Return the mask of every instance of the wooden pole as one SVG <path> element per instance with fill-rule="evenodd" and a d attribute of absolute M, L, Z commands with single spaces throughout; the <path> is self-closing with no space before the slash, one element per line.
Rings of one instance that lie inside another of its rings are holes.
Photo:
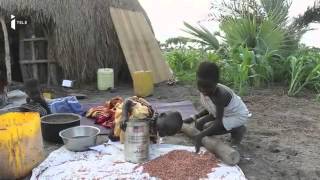
<path fill-rule="evenodd" d="M 9 40 L 7 26 L 6 28 L 5 18 L 2 16 L 0 16 L 0 21 L 1 23 L 4 36 L 5 53 L 5 60 L 7 76 L 7 80 L 10 85 L 12 81 L 11 72 L 11 66 L 10 49 Z"/>
<path fill-rule="evenodd" d="M 218 139 L 212 136 L 213 137 L 205 137 L 202 139 L 202 143 L 203 145 L 209 152 L 214 153 L 218 157 L 225 163 L 229 165 L 234 165 L 238 164 L 240 160 L 240 156 L 239 152 L 234 149 L 228 145 L 224 143 Z M 184 123 L 182 128 L 182 132 L 188 136 L 188 137 L 192 137 L 199 133 L 199 132 L 194 126 L 187 124 Z"/>

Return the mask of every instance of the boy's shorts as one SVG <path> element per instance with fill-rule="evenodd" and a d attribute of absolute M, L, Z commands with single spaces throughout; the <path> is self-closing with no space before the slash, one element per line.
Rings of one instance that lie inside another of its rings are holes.
<path fill-rule="evenodd" d="M 238 115 L 240 116 L 235 116 L 223 117 L 223 125 L 226 130 L 230 131 L 231 129 L 239 127 L 246 124 L 248 120 L 248 115 Z"/>

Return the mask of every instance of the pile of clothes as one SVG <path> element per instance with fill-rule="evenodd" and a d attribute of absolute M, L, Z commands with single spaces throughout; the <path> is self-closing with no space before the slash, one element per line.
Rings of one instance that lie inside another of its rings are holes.
<path fill-rule="evenodd" d="M 99 106 L 91 108 L 87 111 L 86 116 L 86 117 L 94 119 L 96 124 L 98 124 L 107 128 L 113 129 L 115 126 L 115 120 L 116 118 L 120 120 L 119 118 L 121 117 L 123 101 L 125 101 L 120 97 L 114 97 L 116 98 L 112 98 L 110 101 L 104 102 L 106 103 L 102 106 Z"/>
<path fill-rule="evenodd" d="M 115 97 L 108 101 L 102 106 L 93 107 L 88 110 L 86 114 L 86 117 L 94 119 L 95 123 L 104 126 L 104 127 L 112 129 L 112 135 L 115 139 L 119 139 L 123 144 L 124 140 L 124 133 L 121 129 L 121 123 L 125 121 L 125 118 L 128 118 L 128 120 L 152 118 L 154 115 L 154 111 L 152 107 L 145 99 L 137 97 L 136 95 L 125 100 L 121 97 Z M 152 136 L 156 136 L 155 128 L 150 128 Z"/>

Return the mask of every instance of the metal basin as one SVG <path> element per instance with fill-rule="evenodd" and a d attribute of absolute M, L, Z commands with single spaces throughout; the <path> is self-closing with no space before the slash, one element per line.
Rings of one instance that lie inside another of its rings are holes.
<path fill-rule="evenodd" d="M 66 148 L 71 151 L 85 151 L 89 149 L 89 147 L 96 145 L 97 137 L 97 136 L 100 132 L 99 128 L 98 128 L 91 126 L 77 126 L 79 127 L 74 127 L 67 129 L 64 130 L 59 133 L 59 135 L 62 139 L 64 143 Z"/>

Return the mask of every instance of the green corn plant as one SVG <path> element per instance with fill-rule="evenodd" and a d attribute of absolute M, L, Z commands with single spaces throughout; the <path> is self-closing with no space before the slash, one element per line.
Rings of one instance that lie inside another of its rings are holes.
<path fill-rule="evenodd" d="M 295 95 L 299 92 L 298 89 L 302 86 L 303 78 L 305 77 L 305 73 L 306 74 L 303 60 L 293 56 L 291 56 L 290 58 L 289 56 L 291 74 L 290 86 L 289 87 L 288 94 L 289 96 L 293 96 Z"/>
<path fill-rule="evenodd" d="M 289 96 L 295 96 L 302 91 L 302 89 L 308 86 L 313 87 L 311 88 L 318 89 L 320 86 L 320 57 L 319 53 L 315 53 L 307 52 L 307 54 L 303 54 L 297 57 L 296 56 L 292 56 L 288 58 L 290 64 L 291 76 L 289 88 L 288 93 Z"/>
<path fill-rule="evenodd" d="M 239 77 L 239 94 L 242 95 L 246 94 L 248 90 L 249 82 L 249 78 L 256 76 L 254 75 L 250 75 L 250 69 L 253 67 L 252 62 L 254 58 L 254 54 L 253 52 L 248 50 L 249 49 L 243 49 L 243 55 L 242 59 L 243 59 L 242 63 L 241 63 L 239 68 L 240 72 Z"/>
<path fill-rule="evenodd" d="M 273 81 L 273 75 L 274 73 L 273 68 L 270 62 L 270 58 L 271 60 L 272 58 L 273 53 L 272 52 L 262 55 L 258 54 L 253 57 L 253 63 L 252 61 L 253 67 L 251 68 L 252 80 L 252 85 L 255 87 L 260 87 L 263 85 L 268 84 Z"/>
<path fill-rule="evenodd" d="M 199 50 L 180 49 L 176 49 L 169 52 L 165 53 L 166 59 L 168 62 L 170 66 L 179 80 L 183 82 L 190 82 L 194 81 L 196 77 L 195 75 L 196 69 L 201 61 L 205 59 L 205 54 Z"/>
<path fill-rule="evenodd" d="M 253 63 L 254 53 L 247 48 L 240 47 L 233 50 L 232 55 L 231 54 L 232 58 L 229 62 L 224 64 L 223 73 L 223 79 L 227 84 L 232 86 L 236 91 L 239 95 L 244 95 L 247 93 L 250 83 L 250 78 L 255 77 L 250 72 L 253 66 L 252 61 Z"/>

